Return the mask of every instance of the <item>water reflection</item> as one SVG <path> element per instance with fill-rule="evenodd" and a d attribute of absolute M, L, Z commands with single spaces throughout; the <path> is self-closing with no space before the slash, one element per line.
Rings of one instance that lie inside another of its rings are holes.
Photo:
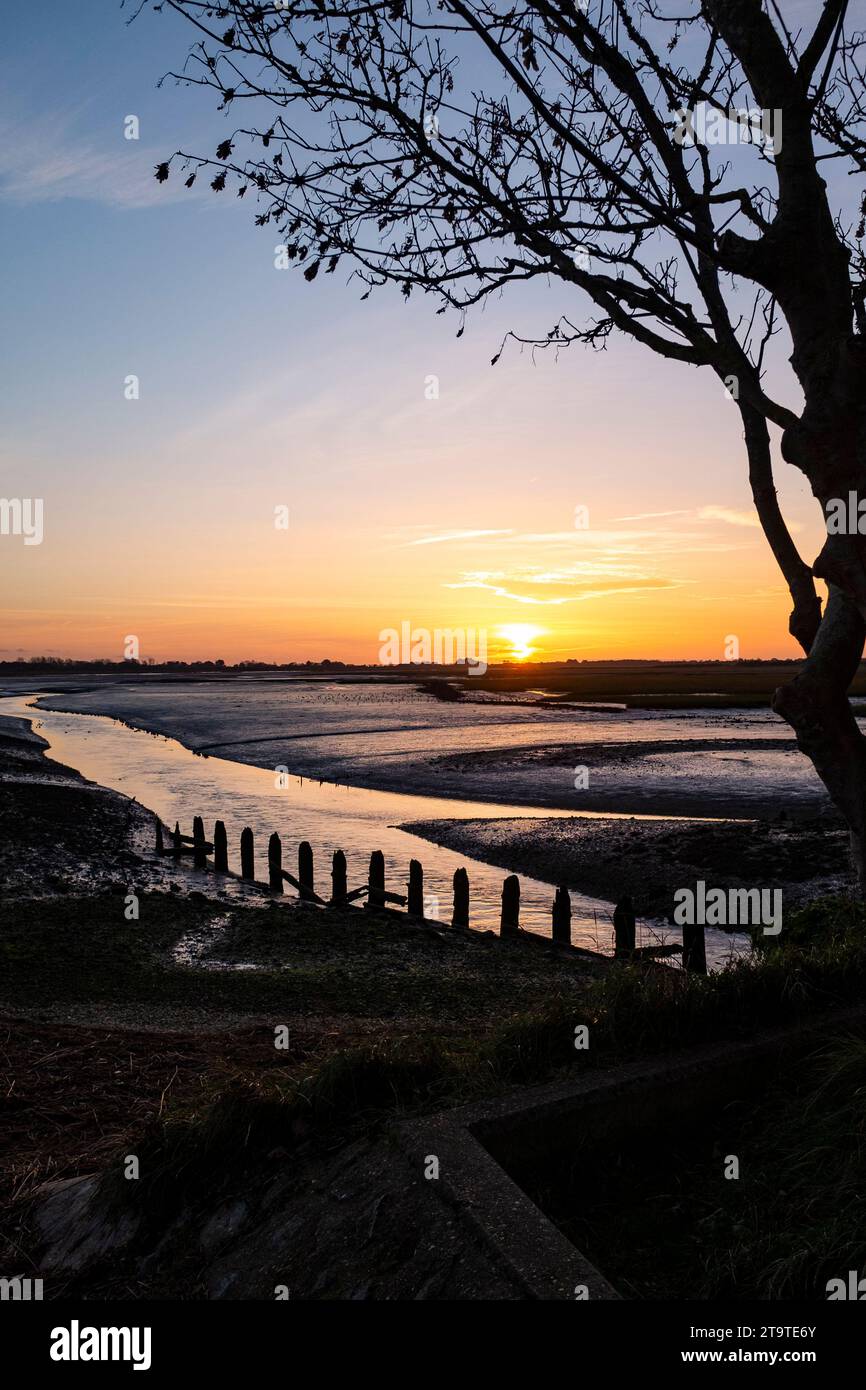
<path fill-rule="evenodd" d="M 404 893 L 410 857 L 423 861 L 429 913 L 450 922 L 454 870 L 465 866 L 471 879 L 470 922 L 476 929 L 498 929 L 503 871 L 399 830 L 398 824 L 412 820 L 572 816 L 574 812 L 377 791 L 313 781 L 190 751 L 174 739 L 133 729 L 107 716 L 62 713 L 32 708 L 37 694 L 0 699 L 0 713 L 31 719 L 36 730 L 50 743 L 50 754 L 89 779 L 127 795 L 157 813 L 170 827 L 177 819 L 189 834 L 194 815 L 203 815 L 208 835 L 216 818 L 224 820 L 228 836 L 230 867 L 237 869 L 240 832 L 248 824 L 255 832 L 258 877 L 265 877 L 266 838 L 276 829 L 283 840 L 283 864 L 293 872 L 297 844 L 305 838 L 313 847 L 319 888 L 327 890 L 332 851 L 340 847 L 347 855 L 349 888 L 366 881 L 370 851 L 380 849 L 385 854 L 388 889 Z M 612 948 L 611 905 L 601 900 L 571 892 L 573 944 L 608 953 Z M 521 926 L 549 936 L 553 887 L 521 874 Z M 743 948 L 742 939 L 707 929 L 707 960 L 717 967 Z M 666 941 L 677 941 L 678 932 L 659 924 L 655 929 Z M 649 944 L 657 938 L 646 928 L 639 944 Z"/>

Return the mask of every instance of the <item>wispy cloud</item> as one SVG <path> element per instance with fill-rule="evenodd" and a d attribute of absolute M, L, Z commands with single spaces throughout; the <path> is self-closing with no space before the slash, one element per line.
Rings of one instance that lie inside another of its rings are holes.
<path fill-rule="evenodd" d="M 696 510 L 680 509 L 655 512 L 648 512 L 612 518 L 613 522 L 633 522 L 686 516 L 690 516 L 697 521 L 715 521 L 738 527 L 753 529 L 760 529 L 760 522 L 756 512 L 752 509 L 738 509 L 716 504 L 708 504 Z M 802 529 L 798 522 L 787 523 L 791 532 L 796 532 Z"/>
<path fill-rule="evenodd" d="M 676 509 L 672 510 L 653 512 L 647 512 L 631 515 L 614 517 L 612 520 L 618 522 L 630 522 L 651 519 L 664 518 L 674 516 L 689 515 L 688 509 Z"/>
<path fill-rule="evenodd" d="M 481 537 L 506 536 L 514 533 L 509 529 L 459 529 L 439 534 L 417 538 L 404 543 L 404 548 L 476 539 Z"/>
<path fill-rule="evenodd" d="M 475 589 L 488 591 L 496 595 L 524 605 L 539 607 L 554 606 L 603 598 L 620 594 L 653 592 L 679 588 L 694 581 L 686 579 L 667 579 L 647 577 L 635 583 L 615 583 L 581 587 L 569 593 L 546 597 L 517 592 L 503 583 L 490 583 L 490 577 L 483 574 L 470 575 L 444 586 L 453 589 Z"/>
<path fill-rule="evenodd" d="M 514 602 L 533 607 L 554 607 L 616 595 L 649 592 L 681 587 L 692 582 L 689 578 L 653 572 L 653 567 L 612 551 L 599 549 L 596 553 L 555 566 L 544 567 L 530 561 L 510 565 L 506 568 L 465 571 L 444 587 L 456 589 L 482 589 Z"/>
<path fill-rule="evenodd" d="M 760 528 L 760 522 L 756 513 L 752 510 L 739 510 L 723 506 L 713 505 L 701 507 L 697 513 L 699 520 L 712 520 L 721 521 L 731 525 L 750 528 Z"/>
<path fill-rule="evenodd" d="M 451 589 L 480 589 L 513 603 L 536 608 L 557 607 L 617 596 L 647 594 L 678 589 L 699 583 L 684 567 L 690 557 L 741 551 L 743 547 L 711 532 L 692 509 L 667 514 L 689 519 L 676 525 L 602 527 L 550 532 L 508 532 L 488 539 L 481 536 L 475 544 L 492 561 L 485 566 L 478 565 L 442 582 Z"/>
<path fill-rule="evenodd" d="M 493 543 L 518 550 L 525 548 L 542 549 L 545 556 L 559 555 L 572 558 L 578 550 L 585 556 L 637 557 L 643 560 L 648 554 L 682 556 L 688 554 L 726 553 L 742 548 L 729 540 L 710 538 L 699 526 L 688 528 L 611 529 L 600 527 L 557 532 L 514 532 Z"/>
<path fill-rule="evenodd" d="M 119 124 L 114 142 L 101 145 L 76 132 L 77 115 L 57 112 L 38 117 L 0 120 L 0 198 L 23 204 L 50 202 L 75 198 L 121 208 L 143 208 L 179 197 L 177 187 L 158 184 L 153 171 L 165 153 L 142 145 L 139 141 L 125 140 Z"/>

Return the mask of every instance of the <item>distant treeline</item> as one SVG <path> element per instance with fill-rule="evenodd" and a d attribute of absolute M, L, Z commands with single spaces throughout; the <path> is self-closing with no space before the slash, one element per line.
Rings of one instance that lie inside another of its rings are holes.
<path fill-rule="evenodd" d="M 30 675 L 37 671 L 49 673 L 80 674 L 135 672 L 154 673 L 223 673 L 312 671 L 389 674 L 446 671 L 465 676 L 465 663 L 457 663 L 452 667 L 421 664 L 384 666 L 371 663 L 349 663 L 338 660 L 275 662 L 248 660 L 232 663 L 219 659 L 196 661 L 170 660 L 158 662 L 151 658 L 141 660 L 97 658 L 91 660 L 43 655 L 12 661 L 0 661 L 0 673 Z M 557 661 L 511 662 L 490 663 L 489 669 L 518 676 L 522 673 L 568 671 L 575 668 L 592 670 L 596 672 L 648 668 L 663 670 L 712 668 L 725 669 L 773 667 L 797 665 L 803 658 L 751 658 L 734 661 L 699 659 L 670 660 L 658 659 L 570 659 Z M 472 684 L 484 684 L 484 677 L 472 677 Z"/>
<path fill-rule="evenodd" d="M 225 673 L 259 671 L 284 671 L 302 669 L 345 670 L 349 671 L 368 668 L 332 660 L 278 663 L 248 660 L 236 663 L 227 663 L 221 659 L 202 661 L 172 661 L 156 662 L 152 657 L 144 660 L 126 659 L 121 660 L 99 659 L 88 660 L 45 656 L 36 656 L 25 660 L 0 662 L 0 672 L 30 675 L 35 670 L 65 674 L 90 673 L 111 673 L 135 671 L 159 673 L 174 672 L 214 672 Z"/>

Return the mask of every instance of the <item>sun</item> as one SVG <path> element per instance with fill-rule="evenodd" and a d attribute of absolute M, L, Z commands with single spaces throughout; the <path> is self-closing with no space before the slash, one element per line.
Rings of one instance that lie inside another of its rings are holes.
<path fill-rule="evenodd" d="M 500 626 L 498 630 L 500 635 L 510 644 L 511 650 L 505 654 L 505 659 L 517 661 L 528 661 L 535 653 L 536 649 L 532 644 L 533 640 L 544 633 L 546 629 L 527 623 L 514 623 Z"/>

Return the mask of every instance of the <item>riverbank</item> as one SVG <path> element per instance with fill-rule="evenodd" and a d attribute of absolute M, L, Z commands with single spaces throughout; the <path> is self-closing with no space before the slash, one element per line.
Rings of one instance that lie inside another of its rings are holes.
<path fill-rule="evenodd" d="M 612 901 L 630 894 L 639 917 L 673 918 L 675 890 L 703 881 L 708 887 L 781 889 L 785 912 L 826 895 L 848 892 L 853 885 L 846 831 L 837 825 L 816 821 L 696 821 L 596 817 L 563 819 L 437 820 L 407 823 L 402 828 L 434 843 L 459 850 L 485 862 Z"/>
<path fill-rule="evenodd" d="M 553 699 L 501 703 L 498 695 L 442 702 L 417 683 L 332 684 L 304 681 L 165 683 L 157 677 L 47 695 L 39 703 L 43 708 L 77 714 L 102 714 L 140 730 L 173 738 L 197 754 L 261 768 L 286 767 L 292 776 L 398 794 L 408 787 L 422 796 L 595 813 L 754 818 L 775 816 L 781 808 L 796 818 L 833 815 L 825 790 L 783 723 L 768 711 L 709 708 L 667 711 L 568 706 Z"/>
<path fill-rule="evenodd" d="M 124 885 L 133 871 L 148 888 L 164 883 L 164 875 L 155 863 L 144 859 L 144 841 L 153 839 L 153 817 L 137 803 L 85 780 L 73 769 L 45 756 L 48 743 L 33 731 L 30 720 L 0 718 L 0 902 L 21 896 L 36 899 L 102 890 L 112 893 Z"/>

